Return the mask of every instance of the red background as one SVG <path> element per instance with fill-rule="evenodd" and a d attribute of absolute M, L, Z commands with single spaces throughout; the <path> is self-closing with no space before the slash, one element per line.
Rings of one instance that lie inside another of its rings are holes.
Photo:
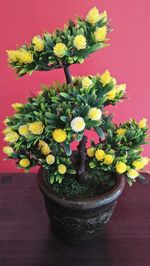
<path fill-rule="evenodd" d="M 35 93 L 40 90 L 40 83 L 49 84 L 56 80 L 64 81 L 63 70 L 57 70 L 49 72 L 35 72 L 31 77 L 27 76 L 16 80 L 15 72 L 8 67 L 5 49 L 15 49 L 17 45 L 21 45 L 25 42 L 29 42 L 34 35 L 41 34 L 45 31 L 53 32 L 56 27 L 62 27 L 67 22 L 68 18 L 74 19 L 76 15 L 86 16 L 88 10 L 95 6 L 101 11 L 107 10 L 109 18 L 112 19 L 111 25 L 114 31 L 109 35 L 111 46 L 100 51 L 92 55 L 81 65 L 75 65 L 71 67 L 72 75 L 81 75 L 101 73 L 108 68 L 113 76 L 117 78 L 118 82 L 126 82 L 129 99 L 110 109 L 115 113 L 114 121 L 124 121 L 132 117 L 139 119 L 145 117 L 150 119 L 149 108 L 149 103 L 150 65 L 149 61 L 150 39 L 149 31 L 150 19 L 150 0 L 128 0 L 124 1 L 118 0 L 63 0 L 59 1 L 45 0 L 1 0 L 0 16 L 1 20 L 0 27 L 1 27 L 0 54 L 0 95 L 1 105 L 0 120 L 3 121 L 6 115 L 10 115 L 12 112 L 11 104 L 15 102 L 25 102 L 25 99 L 29 96 L 31 91 Z M 17 171 L 13 161 L 2 161 L 5 156 L 0 150 L 1 163 L 0 166 L 0 172 Z M 144 155 L 149 156 L 150 146 L 145 146 Z M 0 145 L 1 143 L 1 151 L 4 144 L 3 139 L 1 135 Z M 4 125 L 1 122 L 1 131 Z"/>

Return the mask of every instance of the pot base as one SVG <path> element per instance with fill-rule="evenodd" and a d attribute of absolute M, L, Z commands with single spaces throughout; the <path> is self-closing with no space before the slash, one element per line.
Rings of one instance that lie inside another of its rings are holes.
<path fill-rule="evenodd" d="M 44 196 L 46 209 L 51 223 L 51 228 L 55 235 L 64 241 L 75 244 L 86 243 L 94 240 L 98 238 L 103 231 L 106 225 L 110 219 L 112 215 L 114 209 L 118 198 L 122 192 L 125 184 L 125 180 L 123 176 L 117 176 L 115 186 L 109 191 L 100 196 L 83 200 L 67 200 L 59 197 L 52 191 L 50 186 L 46 179 L 42 174 L 42 169 L 40 169 L 38 175 L 38 183 L 41 190 Z"/>
<path fill-rule="evenodd" d="M 74 213 L 63 211 L 65 210 L 56 210 L 54 206 L 51 205 L 49 201 L 45 197 L 45 204 L 47 211 L 51 224 L 51 228 L 54 234 L 60 239 L 66 242 L 74 244 L 83 244 L 88 243 L 95 240 L 101 236 L 99 235 L 102 235 L 106 225 L 110 219 L 111 217 L 116 204 L 116 201 L 114 202 L 110 205 L 103 208 L 97 209 L 95 214 L 90 213 L 92 212 L 82 214 L 82 215 L 77 212 L 78 213 L 72 212 Z"/>

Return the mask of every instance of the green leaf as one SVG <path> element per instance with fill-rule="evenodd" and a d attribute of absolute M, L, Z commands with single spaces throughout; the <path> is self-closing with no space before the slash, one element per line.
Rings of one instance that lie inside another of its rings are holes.
<path fill-rule="evenodd" d="M 67 173 L 72 175 L 76 174 L 76 171 L 73 169 L 71 169 L 67 171 Z"/>
<path fill-rule="evenodd" d="M 60 119 L 64 122 L 66 123 L 68 118 L 67 116 L 60 116 Z"/>
<path fill-rule="evenodd" d="M 90 120 L 92 121 L 87 121 L 86 123 L 87 127 L 92 128 L 90 127 L 95 127 L 93 128 L 100 126 L 101 125 L 101 121 L 96 121 Z"/>
<path fill-rule="evenodd" d="M 61 96 L 64 98 L 69 99 L 70 99 L 70 98 L 69 94 L 65 93 L 66 92 L 61 92 L 60 95 Z"/>
<path fill-rule="evenodd" d="M 54 182 L 54 176 L 53 175 L 49 177 L 51 178 L 48 180 L 50 180 L 50 184 L 53 184 Z"/>
<path fill-rule="evenodd" d="M 95 127 L 95 129 L 98 134 L 103 141 L 105 138 L 105 134 L 101 128 L 99 127 Z"/>
<path fill-rule="evenodd" d="M 67 156 L 71 156 L 72 152 L 72 151 L 69 144 L 64 143 L 64 149 L 65 151 Z"/>
<path fill-rule="evenodd" d="M 49 112 L 46 112 L 45 115 L 46 117 L 52 120 L 55 120 L 57 117 L 58 116 Z"/>
<path fill-rule="evenodd" d="M 89 167 L 92 169 L 96 167 L 96 164 L 95 163 L 91 161 L 89 164 Z"/>

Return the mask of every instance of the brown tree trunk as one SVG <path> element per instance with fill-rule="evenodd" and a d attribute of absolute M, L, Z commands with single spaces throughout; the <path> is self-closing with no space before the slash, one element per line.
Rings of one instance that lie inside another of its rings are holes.
<path fill-rule="evenodd" d="M 78 149 L 76 161 L 76 166 L 77 180 L 81 183 L 85 183 L 87 179 L 86 170 L 85 163 L 86 165 L 86 149 L 87 137 L 85 136 L 83 136 L 77 147 Z M 64 67 L 64 71 L 66 79 L 67 84 L 73 83 L 72 82 L 72 80 L 71 75 L 69 70 L 69 66 L 65 66 L 67 67 Z"/>
<path fill-rule="evenodd" d="M 86 149 L 87 137 L 85 136 L 83 136 L 81 141 L 79 143 L 77 147 L 78 149 L 78 155 L 76 168 L 78 169 L 76 169 L 77 175 L 77 180 L 81 183 L 83 184 L 84 183 L 87 181 L 86 168 Z"/>

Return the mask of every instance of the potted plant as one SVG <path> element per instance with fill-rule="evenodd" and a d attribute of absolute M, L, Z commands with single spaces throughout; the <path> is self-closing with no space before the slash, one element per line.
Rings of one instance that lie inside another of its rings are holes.
<path fill-rule="evenodd" d="M 130 186 L 141 176 L 138 171 L 148 164 L 149 158 L 141 156 L 141 145 L 146 143 L 147 133 L 147 120 L 143 118 L 138 122 L 134 119 L 117 125 L 112 122 L 112 115 L 107 112 L 105 108 L 109 105 L 115 105 L 126 97 L 126 85 L 117 83 L 108 70 L 101 75 L 78 77 L 71 77 L 69 66 L 73 64 L 83 63 L 84 59 L 97 50 L 107 46 L 107 34 L 110 30 L 106 11 L 100 13 L 95 6 L 88 13 L 85 19 L 78 17 L 75 23 L 70 20 L 63 30 L 57 29 L 53 34 L 45 33 L 41 36 L 35 36 L 29 45 L 24 45 L 16 50 L 7 50 L 9 63 L 16 71 L 19 77 L 37 71 L 46 71 L 63 68 L 67 83 L 61 84 L 57 82 L 50 86 L 43 86 L 37 96 L 32 95 L 25 104 L 17 103 L 12 105 L 15 111 L 13 115 L 6 118 L 5 123 L 6 127 L 3 131 L 5 135 L 4 140 L 10 144 L 3 149 L 9 158 L 15 159 L 18 168 L 23 168 L 27 173 L 31 167 L 39 165 L 38 180 L 39 187 L 43 193 L 52 228 L 56 235 L 65 240 L 78 243 L 93 239 L 101 232 L 111 216 L 117 200 L 123 189 L 126 180 Z M 95 131 L 99 137 L 99 141 L 91 140 L 88 146 L 86 134 L 87 130 Z M 76 150 L 71 144 L 75 142 L 78 143 Z"/>

